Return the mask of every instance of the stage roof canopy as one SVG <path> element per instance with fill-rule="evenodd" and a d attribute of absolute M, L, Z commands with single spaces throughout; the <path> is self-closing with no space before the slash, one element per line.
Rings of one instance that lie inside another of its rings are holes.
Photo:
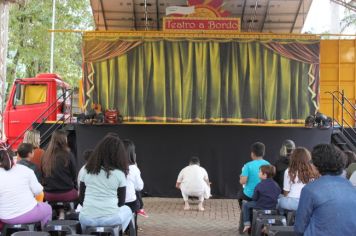
<path fill-rule="evenodd" d="M 307 14 L 311 6 L 312 0 L 220 0 L 224 3 L 222 8 L 231 12 L 230 17 L 240 17 L 242 20 L 242 32 L 261 32 L 284 33 L 301 33 L 302 28 L 306 19 Z M 166 7 L 173 6 L 187 6 L 187 0 L 90 0 L 97 31 L 98 30 L 146 30 L 162 30 L 162 20 L 166 13 Z M 211 1 L 219 2 L 219 0 L 201 0 L 201 2 L 209 3 Z M 199 3 L 199 0 L 194 1 Z"/>

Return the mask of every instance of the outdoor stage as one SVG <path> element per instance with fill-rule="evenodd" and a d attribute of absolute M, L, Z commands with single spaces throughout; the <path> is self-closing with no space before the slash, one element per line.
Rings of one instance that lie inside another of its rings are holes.
<path fill-rule="evenodd" d="M 189 160 L 192 155 L 200 156 L 201 166 L 207 170 L 211 183 L 213 197 L 235 198 L 240 187 L 239 182 L 239 176 L 244 163 L 250 160 L 250 145 L 258 140 L 266 145 L 266 159 L 273 163 L 278 156 L 281 143 L 286 139 L 293 139 L 297 146 L 303 146 L 310 149 L 315 145 L 321 143 L 330 143 L 332 129 L 310 129 L 302 127 L 277 127 L 233 125 L 213 125 L 207 124 L 201 125 L 191 124 L 187 125 L 177 124 L 130 124 L 108 125 L 89 125 L 79 124 L 74 126 L 75 132 L 78 164 L 83 165 L 81 155 L 87 149 L 93 149 L 98 141 L 109 132 L 117 132 L 121 138 L 130 138 L 136 145 L 137 160 L 145 185 L 144 189 L 150 196 L 163 197 L 179 197 L 180 193 L 175 187 L 176 179 L 180 170 L 187 165 Z"/>

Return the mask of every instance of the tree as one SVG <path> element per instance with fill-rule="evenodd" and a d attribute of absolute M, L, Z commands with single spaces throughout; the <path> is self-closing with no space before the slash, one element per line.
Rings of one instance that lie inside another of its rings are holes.
<path fill-rule="evenodd" d="M 7 73 L 7 82 L 10 83 L 16 78 L 32 77 L 39 73 L 48 73 L 50 65 L 50 42 L 51 34 L 47 31 L 51 29 L 52 19 L 52 1 L 48 0 L 18 0 L 12 6 L 10 10 L 9 31 L 9 41 Z M 82 75 L 81 37 L 81 33 L 55 33 L 54 72 L 59 74 L 64 80 L 75 86 Z M 89 0 L 56 0 L 56 29 L 64 29 L 89 30 L 93 28 L 93 20 L 90 8 Z"/>

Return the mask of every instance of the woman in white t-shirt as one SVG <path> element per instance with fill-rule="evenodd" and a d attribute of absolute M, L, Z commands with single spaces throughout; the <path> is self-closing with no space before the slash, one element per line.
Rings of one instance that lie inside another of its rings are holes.
<path fill-rule="evenodd" d="M 20 224 L 40 222 L 42 227 L 52 218 L 52 208 L 46 203 L 36 201 L 35 197 L 43 193 L 43 187 L 38 181 L 32 169 L 29 168 L 23 165 L 15 165 L 12 156 L 10 152 L 2 148 L 0 151 L 0 221 L 9 224 Z"/>
<path fill-rule="evenodd" d="M 80 185 L 79 202 L 83 207 L 80 212 L 79 216 L 79 220 L 83 228 L 87 226 L 112 226 L 121 225 L 124 231 L 132 218 L 132 213 L 129 207 L 125 206 L 126 188 L 126 177 L 128 173 L 128 164 L 127 155 L 123 143 L 117 135 L 113 133 L 109 133 L 98 143 L 85 166 L 85 170 L 80 180 Z"/>
<path fill-rule="evenodd" d="M 306 149 L 302 147 L 298 147 L 292 152 L 289 168 L 285 170 L 284 177 L 284 181 L 283 188 L 284 196 L 278 200 L 278 208 L 281 210 L 285 209 L 290 210 L 297 210 L 300 196 L 302 188 L 308 183 L 319 177 L 319 174 L 315 167 L 311 163 L 311 157 L 310 152 Z"/>

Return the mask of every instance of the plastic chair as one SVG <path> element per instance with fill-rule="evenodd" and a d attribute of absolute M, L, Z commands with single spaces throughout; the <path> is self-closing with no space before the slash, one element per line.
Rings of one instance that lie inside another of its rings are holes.
<path fill-rule="evenodd" d="M 122 226 L 120 225 L 116 225 L 118 226 L 90 226 L 85 229 L 85 233 L 90 235 L 105 236 L 110 236 L 108 235 L 115 236 L 119 236 L 123 235 L 122 232 Z"/>
<path fill-rule="evenodd" d="M 64 233 L 65 235 L 72 234 L 76 234 L 81 233 L 81 227 L 79 221 L 73 220 L 54 220 L 56 221 L 51 221 L 45 226 L 44 231 L 48 232 L 52 235 L 56 234 L 60 234 Z"/>
<path fill-rule="evenodd" d="M 282 226 L 286 226 L 286 218 L 285 216 L 277 215 L 262 215 L 257 217 L 254 225 L 252 225 L 251 232 L 252 232 L 251 235 L 254 236 L 260 236 L 262 232 L 262 228 L 267 225 L 273 225 Z"/>
<path fill-rule="evenodd" d="M 267 235 L 270 236 L 296 236 L 296 233 L 294 231 L 294 227 L 292 226 L 278 226 L 268 225 L 267 228 Z"/>
<path fill-rule="evenodd" d="M 252 219 L 251 226 L 255 225 L 256 220 L 259 216 L 266 215 L 278 215 L 278 211 L 275 209 L 270 210 L 266 209 L 268 210 L 260 209 L 253 209 L 252 212 Z"/>
<path fill-rule="evenodd" d="M 57 201 L 49 201 L 48 204 L 52 207 L 54 215 L 53 214 L 53 219 L 58 219 L 59 217 L 59 210 L 62 209 L 64 210 L 65 215 L 69 212 L 75 211 L 75 208 L 76 202 L 72 201 L 67 202 L 61 201 L 55 202 Z"/>
<path fill-rule="evenodd" d="M 49 236 L 51 235 L 47 232 L 37 231 L 20 231 L 16 232 L 10 235 L 13 236 Z"/>
<path fill-rule="evenodd" d="M 23 231 L 33 231 L 40 230 L 41 226 L 40 222 L 33 222 L 35 223 L 19 224 L 4 224 L 2 231 L 2 236 L 8 236 L 16 232 Z"/>

